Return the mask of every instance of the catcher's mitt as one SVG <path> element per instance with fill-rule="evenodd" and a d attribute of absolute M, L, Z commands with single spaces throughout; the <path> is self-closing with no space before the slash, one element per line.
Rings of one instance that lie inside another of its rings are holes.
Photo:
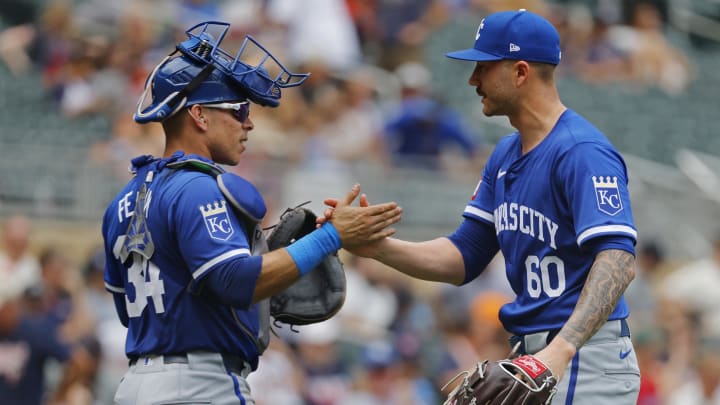
<path fill-rule="evenodd" d="M 443 405 L 538 405 L 549 404 L 556 390 L 557 382 L 550 369 L 537 358 L 530 355 L 525 355 L 511 359 L 506 359 L 493 362 L 486 361 L 477 364 L 475 368 L 463 372 L 459 374 L 445 385 L 444 389 L 461 377 L 463 377 L 459 384 L 450 393 Z"/>
<path fill-rule="evenodd" d="M 343 266 L 336 253 L 328 256 L 314 269 L 283 291 L 271 297 L 270 302 L 270 312 L 276 322 L 286 323 L 292 325 L 302 325 L 320 322 L 329 319 L 339 311 L 345 301 L 346 281 Z M 316 215 L 309 209 L 300 206 L 285 211 L 281 216 L 280 220 L 267 239 L 269 249 L 273 250 L 287 246 L 316 228 Z"/>

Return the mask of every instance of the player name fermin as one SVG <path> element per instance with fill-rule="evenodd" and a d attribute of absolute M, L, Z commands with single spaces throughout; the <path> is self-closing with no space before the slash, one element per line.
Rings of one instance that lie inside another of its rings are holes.
<path fill-rule="evenodd" d="M 498 206 L 494 211 L 494 215 L 496 234 L 499 234 L 504 231 L 518 231 L 541 241 L 549 243 L 551 248 L 557 249 L 556 242 L 556 234 L 559 227 L 556 223 L 539 211 L 529 207 L 516 203 L 510 203 L 506 202 Z"/>

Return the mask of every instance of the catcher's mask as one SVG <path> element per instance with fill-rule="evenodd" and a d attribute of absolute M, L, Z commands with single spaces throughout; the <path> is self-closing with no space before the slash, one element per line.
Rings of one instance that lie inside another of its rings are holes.
<path fill-rule="evenodd" d="M 134 118 L 137 123 L 146 123 L 152 121 L 161 122 L 174 114 L 187 105 L 247 100 L 263 106 L 278 107 L 281 96 L 281 88 L 299 86 L 310 74 L 292 73 L 266 49 L 250 35 L 246 35 L 235 57 L 219 47 L 228 32 L 230 24 L 216 21 L 208 21 L 189 28 L 186 32 L 188 39 L 178 44 L 175 50 L 156 66 L 146 81 L 145 88 L 138 102 Z M 145 100 L 150 89 L 152 94 L 152 103 L 144 107 Z M 247 61 L 251 58 L 258 61 L 254 66 Z M 174 56 L 178 51 L 180 55 Z"/>

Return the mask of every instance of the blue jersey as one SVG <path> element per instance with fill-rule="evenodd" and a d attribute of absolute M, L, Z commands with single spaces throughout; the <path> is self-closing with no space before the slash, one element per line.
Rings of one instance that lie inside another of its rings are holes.
<path fill-rule="evenodd" d="M 517 335 L 561 328 L 573 311 L 595 258 L 585 245 L 593 238 L 610 235 L 628 237 L 635 242 L 637 234 L 633 222 L 627 186 L 627 172 L 623 159 L 603 134 L 585 119 L 571 110 L 566 110 L 544 140 L 528 153 L 522 154 L 521 140 L 517 132 L 502 139 L 488 160 L 476 192 L 464 211 L 464 216 L 493 225 L 506 263 L 506 275 L 517 298 L 501 308 L 500 318 L 507 330 Z M 609 319 L 626 318 L 629 312 L 626 302 L 622 297 Z"/>
<path fill-rule="evenodd" d="M 116 294 L 124 294 L 129 321 L 125 352 L 131 357 L 147 354 L 167 354 L 201 350 L 239 355 L 256 368 L 259 353 L 254 340 L 260 328 L 256 304 L 244 309 L 231 309 L 216 298 L 201 292 L 200 283 L 216 266 L 234 258 L 251 255 L 245 225 L 227 203 L 213 176 L 200 171 L 169 168 L 166 164 L 190 158 L 213 163 L 198 156 L 177 153 L 167 160 L 142 157 L 133 160 L 135 175 L 109 206 L 105 214 L 102 228 L 107 259 L 105 279 L 107 289 Z"/>

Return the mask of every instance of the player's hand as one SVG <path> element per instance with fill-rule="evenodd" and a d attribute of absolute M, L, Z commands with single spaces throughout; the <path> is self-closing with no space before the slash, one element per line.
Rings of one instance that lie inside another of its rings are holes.
<path fill-rule="evenodd" d="M 365 195 L 360 196 L 360 203 L 359 207 L 351 205 L 360 195 L 360 187 L 357 183 L 343 200 L 328 199 L 324 201 L 328 208 L 318 222 L 323 223 L 327 221 L 332 222 L 338 232 L 343 243 L 343 247 L 350 250 L 389 237 L 395 233 L 395 229 L 390 227 L 401 220 L 402 209 L 394 202 L 370 205 Z"/>
<path fill-rule="evenodd" d="M 318 217 L 316 222 L 318 227 L 331 219 L 333 212 L 339 201 L 338 199 L 333 198 L 329 198 L 324 200 L 324 204 L 328 206 L 321 217 Z M 366 194 L 362 193 L 359 199 L 359 207 L 369 207 L 369 201 Z"/>
<path fill-rule="evenodd" d="M 555 337 L 548 346 L 536 353 L 535 356 L 548 366 L 559 383 L 563 377 L 567 367 L 575 354 L 576 350 L 575 346 L 560 337 Z"/>

